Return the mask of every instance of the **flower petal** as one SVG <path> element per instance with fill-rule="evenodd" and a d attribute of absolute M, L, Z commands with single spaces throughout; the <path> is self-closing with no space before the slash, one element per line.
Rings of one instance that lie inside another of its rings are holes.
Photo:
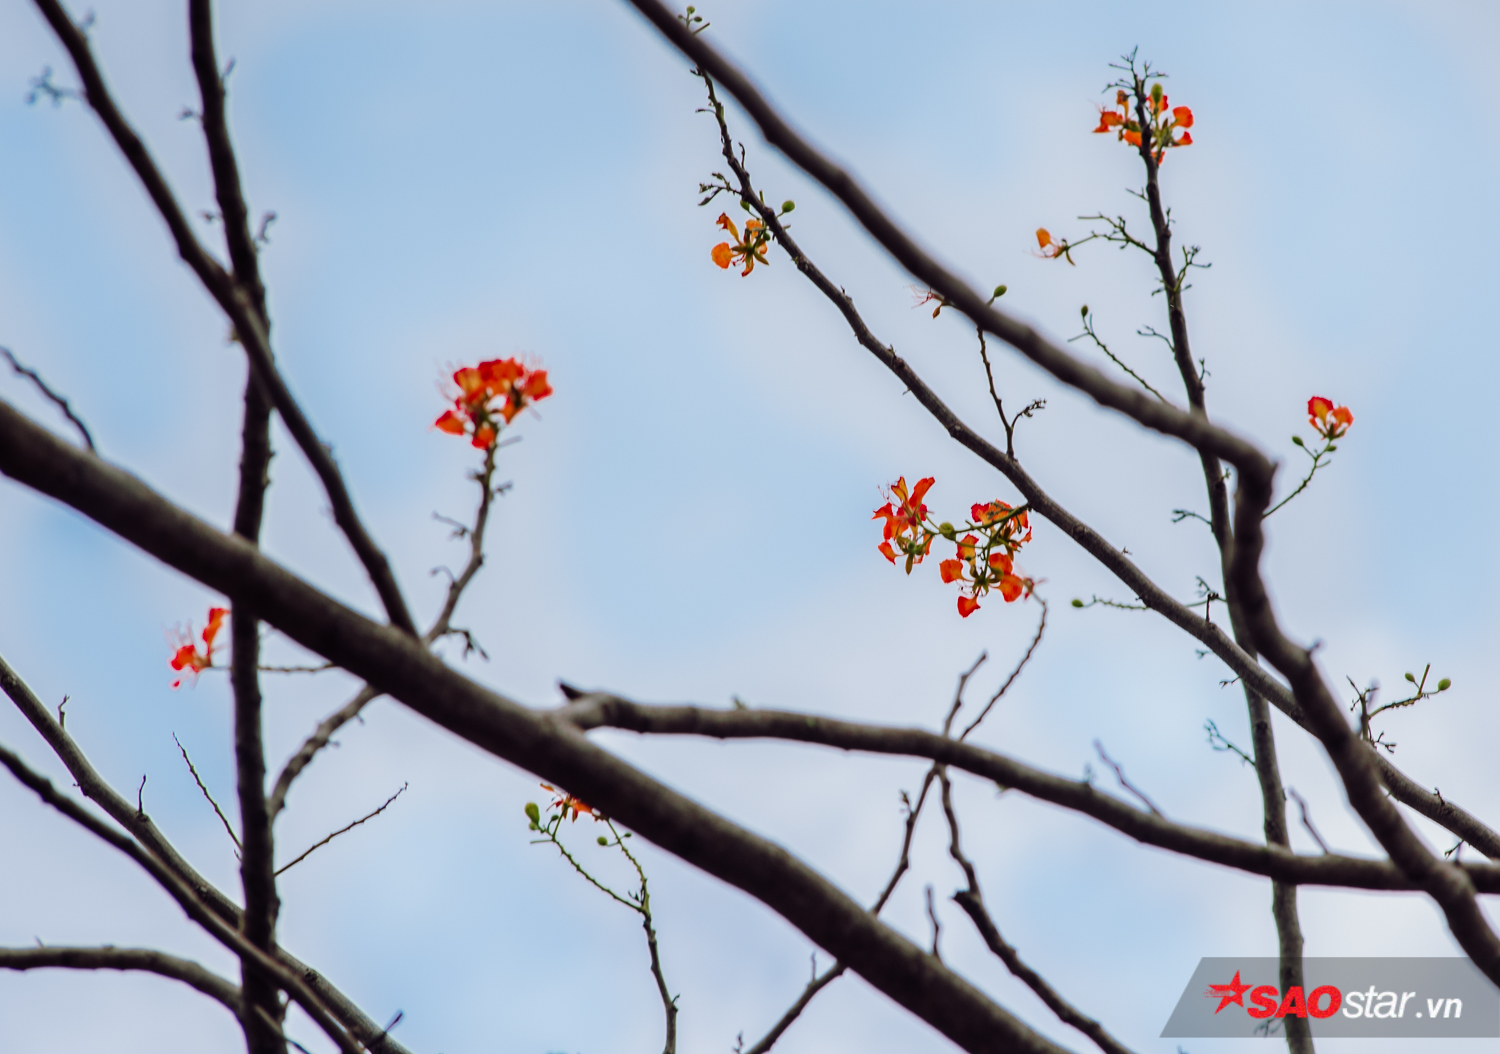
<path fill-rule="evenodd" d="M 957 608 L 961 616 L 966 618 L 980 608 L 978 602 L 973 598 L 965 596 L 960 596 L 957 601 Z"/>

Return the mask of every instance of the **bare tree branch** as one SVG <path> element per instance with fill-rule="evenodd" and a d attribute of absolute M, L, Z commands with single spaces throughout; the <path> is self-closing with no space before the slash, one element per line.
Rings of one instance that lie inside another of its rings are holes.
<path fill-rule="evenodd" d="M 173 738 L 195 782 L 203 796 L 210 804 L 236 848 L 237 852 L 242 852 L 242 846 L 238 836 L 220 807 L 201 779 L 185 748 L 180 742 L 174 733 Z"/>
<path fill-rule="evenodd" d="M 66 796 L 58 792 L 48 780 L 31 770 L 12 752 L 0 745 L 0 762 L 24 785 L 36 793 L 46 803 L 128 856 L 149 873 L 183 909 L 189 917 L 222 944 L 270 975 L 334 1042 L 344 1054 L 361 1054 L 363 1047 L 345 1031 L 295 973 L 251 944 L 247 939 L 206 908 L 178 877 L 127 837 L 117 832 Z"/>
<path fill-rule="evenodd" d="M 967 887 L 951 898 L 968 914 L 993 954 L 1002 960 L 1011 973 L 1024 983 L 1065 1023 L 1082 1032 L 1106 1054 L 1133 1054 L 1094 1019 L 1084 1014 L 1066 1000 L 1042 977 L 1022 961 L 1014 948 L 1005 942 L 983 902 L 976 870 L 961 849 L 958 819 L 952 799 L 952 788 L 946 770 L 940 767 L 937 772 L 941 783 L 941 802 L 950 833 L 949 853 L 965 874 Z"/>
<path fill-rule="evenodd" d="M 243 910 L 200 874 L 177 851 L 146 814 L 139 811 L 102 778 L 72 738 L 14 670 L 0 656 L 0 686 L 64 764 L 83 795 L 96 804 L 193 893 L 206 909 L 233 928 L 240 928 Z M 380 1026 L 320 973 L 279 947 L 276 959 L 300 978 L 346 1028 L 374 1054 L 411 1054 L 406 1048 L 384 1034 Z"/>
<path fill-rule="evenodd" d="M 371 812 L 347 825 L 331 833 L 310 847 L 294 859 L 276 870 L 274 874 L 278 876 L 308 857 L 311 853 L 330 842 L 335 838 L 370 820 L 384 811 L 407 789 L 408 784 L 403 784 L 403 787 L 385 801 L 382 805 Z"/>
<path fill-rule="evenodd" d="M 79 970 L 110 970 L 150 972 L 182 982 L 222 1004 L 239 1018 L 241 1010 L 241 992 L 232 983 L 195 962 L 150 949 L 120 948 L 112 946 L 88 947 L 45 946 L 33 948 L 0 948 L 0 969 L 20 971 L 47 968 L 61 968 Z"/>
<path fill-rule="evenodd" d="M 1313 664 L 1310 651 L 1286 638 L 1277 622 L 1258 568 L 1265 544 L 1261 520 L 1272 499 L 1275 465 L 1250 442 L 1209 422 L 1203 413 L 1186 413 L 1111 380 L 1030 328 L 995 309 L 983 296 L 932 258 L 875 203 L 855 179 L 800 137 L 742 73 L 679 22 L 658 0 L 629 0 L 674 45 L 729 91 L 751 115 L 767 140 L 837 197 L 878 243 L 912 275 L 986 331 L 996 335 L 1065 384 L 1150 429 L 1193 446 L 1207 464 L 1211 458 L 1230 462 L 1238 475 L 1233 528 L 1235 543 L 1226 571 L 1226 586 L 1237 590 L 1250 640 L 1289 684 L 1293 696 L 1338 771 L 1353 808 L 1400 869 L 1421 885 L 1441 908 L 1457 941 L 1486 975 L 1500 984 L 1500 941 L 1478 908 L 1473 884 L 1466 875 L 1432 854 L 1387 798 L 1369 749 L 1350 730 L 1340 707 Z M 775 214 L 762 205 L 761 218 Z"/>
<path fill-rule="evenodd" d="M 417 633 L 388 562 L 368 534 L 358 516 L 340 472 L 328 448 L 319 439 L 276 368 L 264 324 L 250 295 L 202 247 L 147 149 L 120 112 L 109 93 L 83 32 L 74 24 L 58 0 L 34 0 L 38 8 L 70 56 L 83 83 L 86 98 L 137 175 L 171 232 L 179 253 L 229 317 L 236 336 L 279 413 L 325 488 L 335 519 L 362 562 L 393 624 L 415 637 Z"/>
<path fill-rule="evenodd" d="M 9 348 L 0 347 L 0 353 L 9 363 L 14 373 L 29 379 L 42 395 L 52 402 L 77 429 L 90 452 L 97 453 L 97 449 L 86 425 L 72 410 L 69 401 L 51 388 L 34 369 L 20 363 Z"/>
<path fill-rule="evenodd" d="M 886 995 L 970 1052 L 1061 1050 L 904 937 L 884 925 L 802 861 L 682 795 L 594 745 L 566 720 L 528 709 L 469 680 L 403 632 L 370 621 L 292 575 L 242 539 L 226 535 L 171 504 L 125 472 L 81 454 L 0 401 L 0 470 L 33 488 L 56 495 L 117 534 L 214 589 L 236 596 L 283 633 L 468 741 L 582 797 L 669 852 L 761 900 Z"/>

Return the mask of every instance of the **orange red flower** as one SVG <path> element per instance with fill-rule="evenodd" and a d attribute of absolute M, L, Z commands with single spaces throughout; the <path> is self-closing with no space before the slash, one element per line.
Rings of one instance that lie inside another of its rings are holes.
<path fill-rule="evenodd" d="M 1144 102 L 1147 118 L 1145 129 L 1131 112 L 1132 97 L 1124 90 L 1117 90 L 1115 108 L 1099 107 L 1099 124 L 1093 129 L 1094 133 L 1115 132 L 1118 139 L 1138 149 L 1142 146 L 1144 134 L 1157 164 L 1163 163 L 1166 151 L 1171 148 L 1193 145 L 1193 138 L 1188 129 L 1194 125 L 1194 117 L 1190 108 L 1185 106 L 1169 107 L 1168 97 L 1158 82 L 1152 85 Z"/>
<path fill-rule="evenodd" d="M 1035 583 L 1015 572 L 1012 556 L 1032 537 L 1027 507 L 1016 508 L 1000 500 L 971 505 L 971 522 L 961 529 L 948 522 L 932 523 L 923 499 L 935 480 L 926 477 L 909 491 L 903 476 L 890 489 L 891 501 L 875 511 L 873 518 L 885 520 L 880 552 L 894 564 L 899 554 L 905 554 L 907 573 L 928 554 L 933 540 L 940 536 L 956 544 L 955 557 L 939 562 L 940 579 L 946 584 L 958 584 L 961 591 L 957 606 L 961 616 L 966 618 L 979 608 L 979 598 L 997 589 L 1007 603 L 1030 595 Z"/>
<path fill-rule="evenodd" d="M 1066 239 L 1056 240 L 1046 228 L 1038 228 L 1034 233 L 1040 250 L 1037 254 L 1045 258 L 1053 259 L 1061 257 L 1066 258 L 1070 265 L 1074 264 L 1070 254 L 1071 245 Z"/>
<path fill-rule="evenodd" d="M 453 406 L 433 423 L 438 430 L 457 436 L 469 435 L 474 448 L 489 449 L 496 443 L 500 429 L 511 423 L 524 408 L 553 394 L 545 369 L 530 369 L 515 358 L 483 361 L 475 366 L 462 368 L 453 373 L 453 381 L 460 389 Z"/>
<path fill-rule="evenodd" d="M 712 249 L 711 257 L 720 268 L 727 269 L 733 264 L 743 262 L 742 278 L 750 273 L 757 262 L 768 266 L 766 255 L 770 237 L 769 232 L 761 220 L 753 218 L 746 220 L 743 239 L 736 226 L 726 213 L 721 213 L 716 224 L 728 232 L 735 243 L 721 242 Z"/>
<path fill-rule="evenodd" d="M 1313 396 L 1308 403 L 1309 422 L 1327 441 L 1332 442 L 1346 433 L 1353 421 L 1353 415 L 1347 406 L 1335 406 L 1331 400 L 1320 396 Z"/>
<path fill-rule="evenodd" d="M 173 670 L 185 673 L 185 677 L 179 677 L 170 684 L 173 689 L 179 688 L 184 680 L 196 681 L 197 675 L 213 666 L 214 642 L 230 609 L 212 606 L 208 611 L 207 623 L 201 635 L 202 647 L 201 652 L 193 635 L 190 622 L 185 633 L 179 629 L 174 635 L 174 653 L 170 663 Z"/>
<path fill-rule="evenodd" d="M 896 563 L 897 550 L 906 557 L 905 565 L 907 573 L 928 554 L 935 533 L 926 527 L 927 507 L 922 500 L 935 481 L 933 477 L 922 478 L 909 492 L 903 475 L 888 491 L 888 496 L 893 499 L 874 512 L 872 519 L 884 519 L 883 540 L 877 549 L 891 562 Z"/>
<path fill-rule="evenodd" d="M 542 788 L 557 796 L 549 805 L 549 809 L 559 809 L 564 817 L 569 817 L 571 822 L 575 822 L 580 815 L 588 816 L 596 820 L 603 819 L 603 814 L 571 795 L 548 784 L 541 784 Z"/>

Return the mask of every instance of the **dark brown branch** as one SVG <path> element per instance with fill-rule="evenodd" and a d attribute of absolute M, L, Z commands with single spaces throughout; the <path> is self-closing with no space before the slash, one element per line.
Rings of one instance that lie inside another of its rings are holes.
<path fill-rule="evenodd" d="M 650 734 L 698 735 L 723 739 L 775 739 L 819 744 L 845 750 L 925 758 L 993 781 L 998 785 L 1089 816 L 1141 842 L 1203 860 L 1292 883 L 1389 890 L 1410 890 L 1418 888 L 1388 861 L 1339 856 L 1302 856 L 1280 847 L 1269 847 L 1170 821 L 1096 790 L 1089 782 L 1049 774 L 989 750 L 923 730 L 853 722 L 795 712 L 770 710 L 718 710 L 685 706 L 646 706 L 604 693 L 588 693 L 555 712 L 583 729 L 610 727 Z M 1464 865 L 1484 892 L 1500 893 L 1500 864 Z"/>
<path fill-rule="evenodd" d="M 42 395 L 58 407 L 63 414 L 77 429 L 90 452 L 98 453 L 96 447 L 88 429 L 82 420 L 72 411 L 69 401 L 51 388 L 35 370 L 20 363 L 8 348 L 0 347 L 0 355 L 4 356 L 16 374 L 27 378 L 40 391 Z"/>
<path fill-rule="evenodd" d="M 951 898 L 968 914 L 993 954 L 1000 958 L 1012 974 L 1028 986 L 1060 1020 L 1083 1033 L 1107 1054 L 1132 1054 L 1094 1019 L 1084 1014 L 1066 1000 L 1044 979 L 1022 961 L 1014 948 L 1005 942 L 983 902 L 976 870 L 961 849 L 958 821 L 952 799 L 951 783 L 945 770 L 939 769 L 941 784 L 941 802 L 950 833 L 949 854 L 965 874 L 968 887 Z"/>
<path fill-rule="evenodd" d="M 238 598 L 287 636 L 475 745 L 580 796 L 669 852 L 761 900 L 886 995 L 970 1052 L 1061 1050 L 867 911 L 812 869 L 774 843 L 744 830 L 589 742 L 573 725 L 553 715 L 534 712 L 473 682 L 429 652 L 412 636 L 373 622 L 308 585 L 250 546 L 179 509 L 126 473 L 80 453 L 0 402 L 0 472 L 65 501 L 127 540 L 211 588 Z"/>
<path fill-rule="evenodd" d="M 60 968 L 80 970 L 108 970 L 148 972 L 179 981 L 214 999 L 239 1017 L 241 1010 L 241 993 L 232 983 L 195 962 L 150 949 L 120 948 L 112 946 L 94 947 L 45 946 L 33 948 L 0 948 L 0 969 L 19 971 L 48 968 Z"/>
<path fill-rule="evenodd" d="M 368 821 L 383 812 L 408 788 L 406 783 L 403 787 L 390 797 L 378 808 L 342 828 L 338 829 L 316 843 L 294 859 L 276 870 L 275 875 L 280 875 L 306 858 L 317 849 L 329 843 L 337 837 Z"/>
<path fill-rule="evenodd" d="M 73 61 L 84 86 L 86 98 L 141 181 L 171 232 L 179 253 L 232 322 L 235 335 L 276 408 L 325 488 L 335 519 L 367 571 L 392 623 L 415 638 L 417 633 L 388 562 L 368 534 L 358 516 L 340 472 L 328 448 L 319 439 L 276 368 L 268 336 L 257 304 L 232 276 L 203 249 L 147 149 L 120 112 L 109 93 L 84 34 L 73 23 L 58 0 L 34 1 Z"/>
<path fill-rule="evenodd" d="M 98 774 L 74 740 L 9 665 L 0 656 L 0 686 L 64 764 L 83 795 L 101 807 L 103 811 L 194 893 L 207 910 L 236 930 L 241 926 L 242 909 L 197 872 L 176 850 L 147 815 L 141 813 Z M 383 1036 L 381 1027 L 317 971 L 279 947 L 276 959 L 297 975 L 351 1033 L 375 1054 L 411 1054 L 400 1043 Z"/>
<path fill-rule="evenodd" d="M 337 1022 L 294 972 L 259 949 L 202 904 L 189 887 L 155 858 L 125 836 L 117 832 L 65 795 L 58 792 L 49 781 L 26 766 L 17 755 L 0 745 L 0 763 L 46 803 L 129 857 L 150 874 L 179 905 L 191 919 L 227 948 L 254 963 L 256 967 L 265 972 L 301 1006 L 344 1054 L 361 1054 L 362 1048 Z"/>

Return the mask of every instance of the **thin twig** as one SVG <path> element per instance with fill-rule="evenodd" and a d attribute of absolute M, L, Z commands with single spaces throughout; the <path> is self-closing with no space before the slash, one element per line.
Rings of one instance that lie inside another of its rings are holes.
<path fill-rule="evenodd" d="M 978 881 L 976 869 L 961 849 L 958 821 L 952 799 L 952 789 L 945 768 L 938 773 L 942 782 L 941 799 L 950 834 L 949 853 L 964 873 L 967 887 L 952 898 L 971 918 L 991 951 L 1057 1015 L 1060 1020 L 1083 1033 L 1107 1054 L 1133 1054 L 1093 1019 L 1084 1014 L 1066 1000 L 1034 970 L 1023 962 L 1014 948 L 1005 942 L 984 904 Z"/>
<path fill-rule="evenodd" d="M 1125 775 L 1121 766 L 1108 756 L 1100 740 L 1096 739 L 1094 744 L 1100 758 L 1113 769 L 1121 786 L 1145 804 L 1153 814 L 1159 817 L 1163 817 L 1162 813 L 1147 796 L 1132 784 Z"/>
<path fill-rule="evenodd" d="M 172 736 L 194 780 L 204 797 L 212 807 L 235 846 L 238 856 L 242 851 L 241 842 L 224 813 L 201 779 L 187 752 L 173 732 Z"/>
<path fill-rule="evenodd" d="M 974 731 L 1017 679 L 1034 654 L 1042 639 L 1045 630 L 1048 611 L 1047 602 L 1038 595 L 1033 594 L 1041 605 L 1042 611 L 1037 630 L 1032 641 L 1018 664 L 981 712 L 968 726 L 959 737 L 960 741 L 966 739 L 969 734 Z"/>
<path fill-rule="evenodd" d="M 1298 803 L 1300 809 L 1302 822 L 1307 831 L 1325 854 L 1332 853 L 1327 844 L 1312 823 L 1306 801 L 1302 797 L 1294 788 L 1286 787 L 1286 793 Z"/>
<path fill-rule="evenodd" d="M 86 425 L 72 410 L 68 400 L 57 393 L 45 382 L 35 370 L 20 363 L 8 348 L 0 347 L 0 353 L 6 358 L 14 372 L 29 379 L 44 396 L 60 409 L 63 414 L 77 429 L 90 452 L 97 453 L 97 448 Z"/>
<path fill-rule="evenodd" d="M 404 783 L 402 788 L 397 791 L 379 807 L 366 815 L 335 831 L 310 847 L 297 857 L 285 865 L 275 870 L 274 875 L 279 876 L 306 858 L 314 851 L 329 843 L 337 837 L 368 821 L 381 813 L 395 801 L 407 788 L 408 784 Z"/>

